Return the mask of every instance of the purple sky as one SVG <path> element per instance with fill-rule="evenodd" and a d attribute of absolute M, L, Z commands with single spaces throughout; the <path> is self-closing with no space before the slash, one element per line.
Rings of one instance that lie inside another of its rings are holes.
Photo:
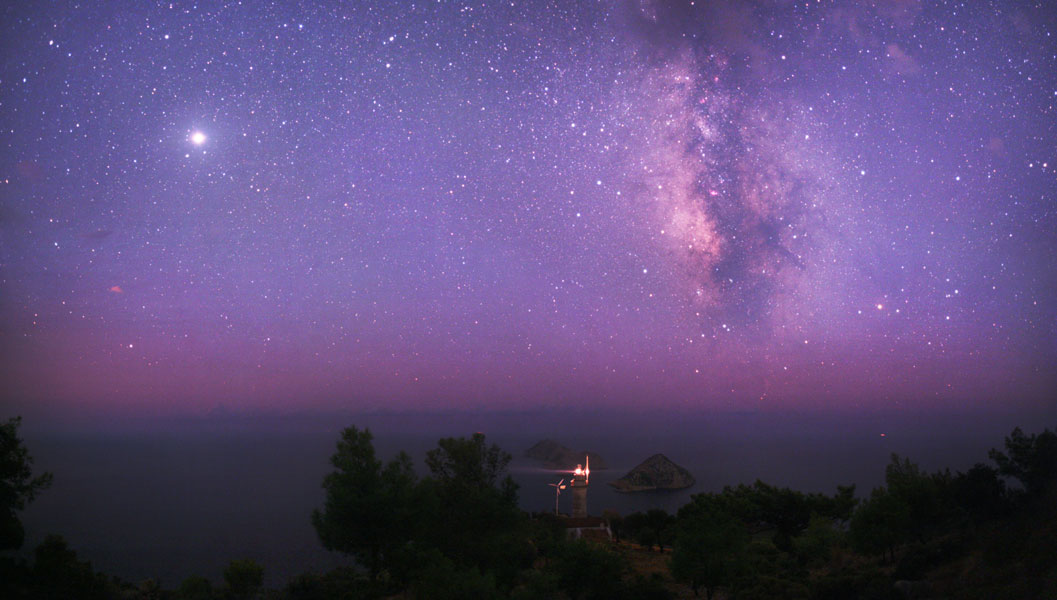
<path fill-rule="evenodd" d="M 513 2 L 195 3 L 11 3 L 0 17 L 0 368 L 4 404 L 22 412 L 126 411 L 132 414 L 203 413 L 220 403 L 233 410 L 592 407 L 896 409 L 930 407 L 1053 409 L 1057 380 L 1057 22 L 1043 2 L 845 2 Z"/>

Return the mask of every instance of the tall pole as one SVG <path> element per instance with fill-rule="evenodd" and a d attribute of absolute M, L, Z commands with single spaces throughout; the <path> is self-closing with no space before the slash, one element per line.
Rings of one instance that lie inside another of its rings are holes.
<path fill-rule="evenodd" d="M 560 491 L 565 488 L 564 483 L 564 478 L 556 484 L 547 484 L 550 486 L 555 487 L 555 515 L 559 514 L 558 508 L 559 506 L 559 501 Z"/>

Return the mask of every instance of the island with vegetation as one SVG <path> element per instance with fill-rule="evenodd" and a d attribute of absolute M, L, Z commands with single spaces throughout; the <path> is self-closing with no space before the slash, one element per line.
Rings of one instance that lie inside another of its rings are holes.
<path fill-rule="evenodd" d="M 583 466 L 586 462 L 585 457 L 589 459 L 591 470 L 604 470 L 608 468 L 605 460 L 597 453 L 586 450 L 577 452 L 551 439 L 544 439 L 525 451 L 525 456 L 541 462 L 549 469 L 562 470 L 572 470 L 578 465 Z"/>
<path fill-rule="evenodd" d="M 662 454 L 655 454 L 638 465 L 621 478 L 608 483 L 620 492 L 669 491 L 684 489 L 693 486 L 696 482 L 693 476 L 684 468 L 676 464 Z"/>

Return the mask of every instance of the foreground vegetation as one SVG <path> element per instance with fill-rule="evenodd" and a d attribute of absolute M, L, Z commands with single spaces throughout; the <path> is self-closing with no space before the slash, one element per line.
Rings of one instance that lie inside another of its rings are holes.
<path fill-rule="evenodd" d="M 97 573 L 57 536 L 49 536 L 33 553 L 32 561 L 0 554 L 0 598 L 165 598 L 193 600 L 268 598 L 298 600 L 333 598 L 482 598 L 655 599 L 689 597 L 753 599 L 1028 598 L 1057 598 L 1057 435 L 1050 430 L 1028 436 L 1018 429 L 1005 439 L 1004 449 L 989 452 L 991 464 L 979 463 L 964 473 L 925 472 L 909 460 L 894 454 L 885 471 L 885 485 L 859 500 L 853 486 L 839 487 L 834 495 L 808 494 L 759 482 L 695 496 L 674 515 L 658 509 L 624 516 L 606 511 L 613 539 L 570 540 L 561 519 L 549 514 L 528 514 L 518 508 L 517 487 L 505 471 L 511 457 L 479 433 L 467 438 L 444 438 L 426 455 L 427 477 L 416 477 L 410 457 L 402 453 L 385 464 L 375 456 L 371 432 L 351 427 L 343 431 L 331 461 L 333 471 L 324 479 L 325 503 L 310 518 L 324 547 L 349 555 L 350 566 L 322 574 L 302 574 L 277 590 L 263 590 L 263 568 L 251 561 L 231 561 L 220 584 L 192 576 L 174 590 L 163 590 L 152 580 L 135 585 Z M 21 547 L 22 531 L 17 512 L 50 482 L 50 475 L 32 476 L 32 460 L 17 435 L 17 419 L 0 426 L 0 551 Z"/>

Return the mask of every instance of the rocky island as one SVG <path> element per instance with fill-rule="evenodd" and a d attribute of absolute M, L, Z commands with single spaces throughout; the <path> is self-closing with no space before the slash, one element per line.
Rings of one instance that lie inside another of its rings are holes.
<path fill-rule="evenodd" d="M 547 439 L 537 443 L 525 451 L 525 456 L 542 462 L 548 468 L 558 470 L 572 470 L 578 465 L 583 465 L 585 461 L 585 456 L 589 457 L 591 470 L 605 470 L 607 466 L 603 458 L 594 452 L 586 451 L 576 452 L 565 446 L 553 440 Z"/>
<path fill-rule="evenodd" d="M 609 483 L 620 492 L 635 492 L 661 490 L 665 491 L 683 489 L 694 485 L 695 479 L 686 469 L 674 463 L 662 454 L 655 454 L 634 468 L 621 478 Z"/>

